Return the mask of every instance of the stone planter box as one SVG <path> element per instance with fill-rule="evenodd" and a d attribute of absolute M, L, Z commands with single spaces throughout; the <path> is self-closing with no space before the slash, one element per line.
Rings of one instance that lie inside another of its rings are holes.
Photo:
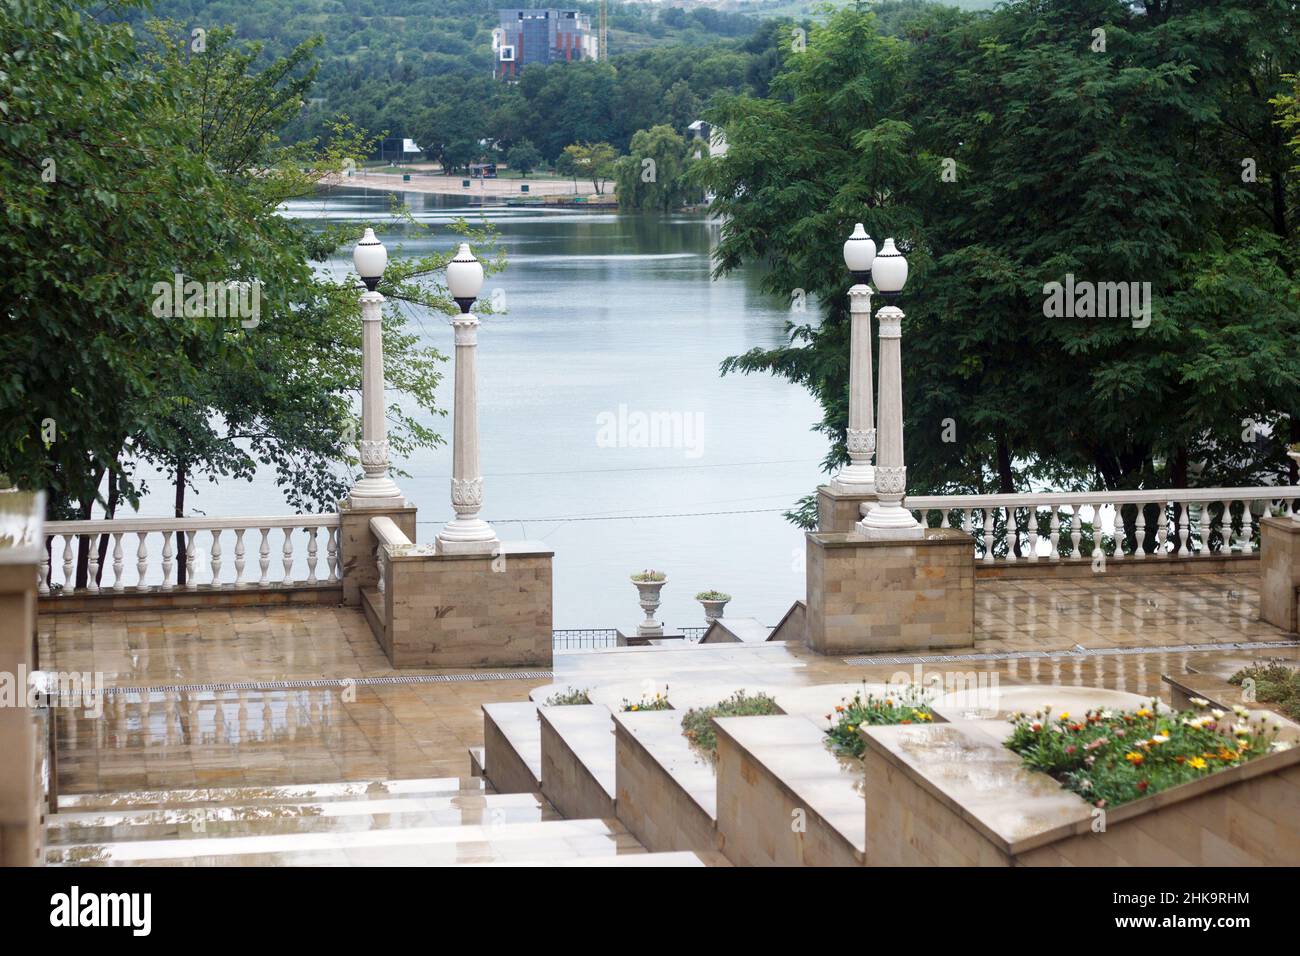
<path fill-rule="evenodd" d="M 484 775 L 499 793 L 519 793 L 538 792 L 541 788 L 541 735 L 536 705 L 530 702 L 512 703 L 484 704 L 482 708 L 484 719 Z"/>
<path fill-rule="evenodd" d="M 838 757 L 825 748 L 823 731 L 813 721 L 801 716 L 752 716 L 714 719 L 717 739 L 717 822 L 724 854 L 734 864 L 744 866 L 859 866 L 865 862 L 866 840 L 862 762 L 852 757 Z"/>
<path fill-rule="evenodd" d="M 618 819 L 652 852 L 679 850 L 710 852 L 720 848 L 716 825 L 716 786 L 714 762 L 694 749 L 681 733 L 681 712 L 672 710 L 613 714 L 616 746 L 616 809 Z"/>
<path fill-rule="evenodd" d="M 615 818 L 615 745 L 613 721 L 609 710 L 604 706 L 594 704 L 539 707 L 542 793 L 565 818 Z"/>
<path fill-rule="evenodd" d="M 868 748 L 865 756 L 866 858 L 869 865 L 1192 866 L 1300 865 L 1300 748 L 1271 754 L 1107 811 L 1104 815 L 1046 775 L 1024 769 L 1018 756 L 1001 744 L 1010 726 L 1000 721 L 959 720 L 945 724 L 865 728 L 862 734 Z"/>

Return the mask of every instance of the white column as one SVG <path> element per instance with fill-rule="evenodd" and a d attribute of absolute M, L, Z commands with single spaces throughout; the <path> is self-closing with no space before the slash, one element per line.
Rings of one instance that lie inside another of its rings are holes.
<path fill-rule="evenodd" d="M 832 479 L 831 488 L 838 493 L 875 494 L 875 475 L 871 461 L 876 449 L 876 431 L 873 418 L 873 384 L 870 318 L 872 289 L 861 282 L 850 289 L 850 370 L 847 445 L 850 462 Z"/>
<path fill-rule="evenodd" d="M 856 527 L 858 532 L 870 538 L 918 538 L 923 536 L 923 528 L 901 504 L 906 493 L 901 382 L 901 322 L 905 314 L 895 306 L 886 306 L 877 313 L 880 343 L 880 375 L 878 409 L 877 462 L 875 469 L 875 484 L 879 503 L 868 511 Z"/>
<path fill-rule="evenodd" d="M 451 481 L 451 498 L 456 517 L 447 523 L 439 533 L 437 539 L 438 551 L 445 553 L 492 553 L 498 546 L 498 539 L 492 527 L 478 516 L 483 500 L 483 480 L 480 472 L 478 439 L 476 361 L 478 319 L 467 311 L 451 320 L 455 333 L 455 368 L 453 446 L 453 475 Z"/>
<path fill-rule="evenodd" d="M 362 378 L 362 437 L 358 446 L 365 476 L 356 482 L 348 499 L 352 508 L 401 508 L 405 503 L 400 490 L 388 476 L 389 446 L 386 437 L 382 335 L 382 305 L 385 298 L 375 290 L 361 294 L 363 367 Z"/>

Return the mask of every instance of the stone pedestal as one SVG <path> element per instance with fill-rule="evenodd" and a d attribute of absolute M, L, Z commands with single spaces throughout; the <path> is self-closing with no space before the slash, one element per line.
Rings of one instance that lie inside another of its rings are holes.
<path fill-rule="evenodd" d="M 43 848 L 41 817 L 42 788 L 39 782 L 40 761 L 44 758 L 38 747 L 38 713 L 28 706 L 28 681 L 35 665 L 33 647 L 36 622 L 38 564 L 42 556 L 41 514 L 44 508 L 42 496 L 0 491 L 0 680 L 7 684 L 0 696 L 0 866 L 28 866 L 40 864 Z"/>
<path fill-rule="evenodd" d="M 925 529 L 921 538 L 902 540 L 868 539 L 858 534 L 807 534 L 807 643 L 820 654 L 836 655 L 906 650 L 915 651 L 973 646 L 974 639 L 974 600 L 975 560 L 970 536 L 955 528 Z"/>
<path fill-rule="evenodd" d="M 1300 631 L 1300 622 L 1297 617 L 1297 588 L 1300 584 L 1300 523 L 1290 518 L 1264 517 L 1261 522 L 1260 567 L 1260 619 L 1276 626 L 1289 633 Z"/>
<path fill-rule="evenodd" d="M 837 490 L 835 484 L 818 486 L 818 533 L 847 533 L 852 532 L 862 516 L 863 505 L 874 505 L 878 499 L 874 491 L 869 492 Z"/>
<path fill-rule="evenodd" d="M 552 550 L 537 542 L 502 542 L 496 555 L 431 553 L 431 548 L 414 548 L 404 553 L 390 550 L 383 596 L 385 616 L 383 647 L 394 667 L 550 667 L 552 660 Z"/>
<path fill-rule="evenodd" d="M 409 540 L 416 541 L 416 521 L 417 509 L 415 505 L 405 505 L 396 509 L 356 508 L 346 499 L 339 504 L 340 527 L 339 538 L 339 554 L 344 603 L 351 606 L 360 605 L 362 589 L 376 587 L 378 577 L 375 551 L 377 542 L 370 529 L 370 519 L 380 516 L 389 516 Z"/>

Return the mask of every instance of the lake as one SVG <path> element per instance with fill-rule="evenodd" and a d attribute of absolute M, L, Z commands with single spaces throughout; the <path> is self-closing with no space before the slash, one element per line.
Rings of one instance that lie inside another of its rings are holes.
<path fill-rule="evenodd" d="M 400 242 L 409 254 L 459 241 L 445 226 L 457 217 L 491 222 L 508 257 L 508 270 L 488 279 L 481 297 L 503 296 L 508 314 L 483 317 L 478 352 L 481 459 L 485 480 L 484 518 L 493 523 L 500 538 L 540 540 L 554 549 L 554 627 L 633 627 L 642 617 L 628 574 L 651 567 L 668 574 L 659 616 L 670 630 L 704 623 L 696 592 L 715 588 L 734 596 L 726 614 L 775 624 L 793 601 L 804 596 L 803 535 L 780 514 L 825 479 L 818 468 L 827 444 L 812 428 L 822 415 L 807 391 L 767 375 L 720 377 L 718 364 L 727 356 L 783 342 L 787 304 L 760 293 L 755 271 L 712 281 L 710 251 L 719 238 L 718 225 L 701 215 L 465 207 L 455 199 L 408 192 L 400 195 L 428 232 L 383 234 L 391 254 Z M 452 513 L 449 501 L 450 416 L 430 422 L 449 442 L 398 464 L 411 475 L 395 478 L 408 499 L 419 506 L 419 541 L 429 544 Z M 204 483 L 187 496 L 188 511 L 210 515 L 289 514 L 269 472 L 249 482 Z M 336 223 L 377 224 L 388 217 L 388 194 L 337 189 L 319 199 L 294 202 L 286 214 Z M 421 336 L 449 357 L 454 351 L 446 316 L 417 316 Z M 169 515 L 170 491 L 155 485 L 140 513 Z M 439 388 L 439 406 L 450 410 L 453 378 L 449 361 Z M 341 273 L 352 265 L 342 256 L 328 267 Z"/>

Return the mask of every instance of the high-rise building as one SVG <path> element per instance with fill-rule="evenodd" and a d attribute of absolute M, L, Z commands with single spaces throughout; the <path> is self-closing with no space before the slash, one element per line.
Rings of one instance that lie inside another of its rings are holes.
<path fill-rule="evenodd" d="M 575 10 L 543 9 L 507 9 L 498 11 L 499 25 L 493 35 L 493 48 L 495 56 L 495 75 L 504 78 L 515 78 L 525 66 L 535 63 L 546 64 L 559 61 L 594 60 L 598 58 L 598 38 L 592 31 L 589 17 Z"/>

